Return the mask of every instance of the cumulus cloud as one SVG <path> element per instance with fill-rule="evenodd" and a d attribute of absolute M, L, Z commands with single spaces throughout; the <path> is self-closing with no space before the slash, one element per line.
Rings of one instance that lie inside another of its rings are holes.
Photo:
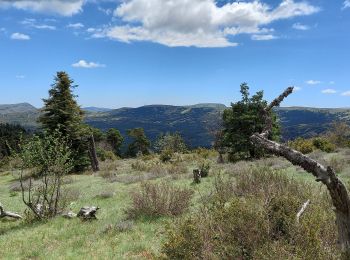
<path fill-rule="evenodd" d="M 345 96 L 350 96 L 350 91 L 345 91 L 347 92 L 344 92 L 340 95 Z"/>
<path fill-rule="evenodd" d="M 37 12 L 46 13 L 51 13 L 60 15 L 65 16 L 71 16 L 78 13 L 82 11 L 82 7 L 84 3 L 84 0 L 0 0 L 0 8 L 14 8 L 24 10 L 29 10 Z"/>
<path fill-rule="evenodd" d="M 350 0 L 345 0 L 343 4 L 343 9 L 350 8 Z"/>
<path fill-rule="evenodd" d="M 76 63 L 72 64 L 73 67 L 80 68 L 94 68 L 105 67 L 105 65 L 103 64 L 101 64 L 93 62 L 88 62 L 84 60 L 81 60 Z"/>
<path fill-rule="evenodd" d="M 315 80 L 310 80 L 306 81 L 306 84 L 311 85 L 317 85 L 323 83 L 321 81 Z"/>
<path fill-rule="evenodd" d="M 11 36 L 11 39 L 16 40 L 29 40 L 31 39 L 29 35 L 24 34 L 16 32 L 17 33 L 13 33 Z"/>
<path fill-rule="evenodd" d="M 79 29 L 83 28 L 85 26 L 81 23 L 77 23 L 71 24 L 71 23 L 67 25 L 68 28 Z"/>
<path fill-rule="evenodd" d="M 299 23 L 294 23 L 292 27 L 292 28 L 297 30 L 301 30 L 305 31 L 310 29 L 310 27 L 306 25 Z"/>
<path fill-rule="evenodd" d="M 321 91 L 323 94 L 333 94 L 337 93 L 337 91 L 333 89 L 325 89 Z"/>
<path fill-rule="evenodd" d="M 303 89 L 300 87 L 294 87 L 294 91 L 299 91 Z"/>
<path fill-rule="evenodd" d="M 129 0 L 119 5 L 114 12 L 114 16 L 122 20 L 123 24 L 116 26 L 111 26 L 93 33 L 92 37 L 106 37 L 124 42 L 143 41 L 149 41 L 158 43 L 169 46 L 223 47 L 234 46 L 238 44 L 232 41 L 232 37 L 238 34 L 250 34 L 255 35 L 252 39 L 263 40 L 271 40 L 277 37 L 266 31 L 272 30 L 265 27 L 274 22 L 283 19 L 287 19 L 299 16 L 315 14 L 320 9 L 306 2 L 296 2 L 293 0 L 283 0 L 277 7 L 273 8 L 266 4 L 258 0 L 247 2 L 239 2 L 227 3 L 221 6 L 216 5 L 216 0 Z"/>

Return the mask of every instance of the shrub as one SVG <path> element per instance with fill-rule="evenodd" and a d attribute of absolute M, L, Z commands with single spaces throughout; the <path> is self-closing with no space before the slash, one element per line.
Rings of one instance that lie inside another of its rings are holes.
<path fill-rule="evenodd" d="M 22 150 L 19 156 L 22 162 L 21 166 L 22 170 L 20 179 L 22 190 L 23 201 L 28 208 L 30 209 L 37 219 L 41 219 L 53 217 L 62 211 L 65 205 L 61 205 L 62 195 L 62 184 L 64 176 L 68 174 L 72 170 L 73 166 L 71 158 L 71 152 L 65 140 L 59 132 L 54 133 L 56 134 L 49 134 L 45 133 L 43 137 L 35 136 L 26 143 L 20 147 Z M 28 190 L 26 191 L 23 185 L 25 180 L 24 179 L 23 172 L 27 169 L 31 169 L 32 173 L 29 179 Z M 37 178 L 36 182 L 33 181 L 33 177 Z"/>
<path fill-rule="evenodd" d="M 168 162 L 172 159 L 173 155 L 173 152 L 170 150 L 166 150 L 168 149 L 164 150 L 163 150 L 160 155 L 160 160 L 163 162 Z"/>
<path fill-rule="evenodd" d="M 209 161 L 203 161 L 199 164 L 199 168 L 201 175 L 201 177 L 207 177 L 209 173 L 211 166 Z"/>
<path fill-rule="evenodd" d="M 112 151 L 108 151 L 100 148 L 97 149 L 97 154 L 98 158 L 102 161 L 110 160 L 112 161 L 116 160 L 117 157 L 116 156 Z"/>
<path fill-rule="evenodd" d="M 336 147 L 335 145 L 331 143 L 328 139 L 321 137 L 317 137 L 313 139 L 313 145 L 318 149 L 325 152 L 329 153 L 335 151 Z"/>
<path fill-rule="evenodd" d="M 187 210 L 190 204 L 190 201 L 193 193 L 192 190 L 185 188 L 179 188 L 164 182 L 158 184 L 156 183 L 145 182 L 141 184 L 140 191 L 131 194 L 133 202 L 132 207 L 127 210 L 127 213 L 130 218 L 137 218 L 143 216 L 153 217 L 170 216 L 175 216 L 180 215 Z"/>
<path fill-rule="evenodd" d="M 310 139 L 309 139 L 298 138 L 293 141 L 289 142 L 288 145 L 289 146 L 294 149 L 304 154 L 307 154 L 313 152 L 315 149 L 315 147 L 312 140 Z"/>
<path fill-rule="evenodd" d="M 344 158 L 340 158 L 336 156 L 332 156 L 328 161 L 329 165 L 334 169 L 336 173 L 339 173 L 343 171 L 346 165 L 346 160 Z"/>
<path fill-rule="evenodd" d="M 327 193 L 299 181 L 292 180 L 279 171 L 270 171 L 268 167 L 245 170 L 236 174 L 236 185 L 232 185 L 232 179 L 219 175 L 215 179 L 215 188 L 209 200 L 195 213 L 188 217 L 176 220 L 173 225 L 168 228 L 166 241 L 163 247 L 163 253 L 170 259 L 339 259 L 339 251 L 337 245 L 336 227 Z M 312 201 L 302 216 L 299 223 L 296 222 L 296 215 L 307 198 Z"/>

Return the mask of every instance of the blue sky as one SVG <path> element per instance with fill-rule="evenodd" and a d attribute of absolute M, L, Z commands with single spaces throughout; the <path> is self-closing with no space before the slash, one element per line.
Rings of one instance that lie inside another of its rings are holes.
<path fill-rule="evenodd" d="M 42 105 L 41 99 L 46 97 L 56 71 L 66 70 L 79 86 L 76 91 L 81 105 L 117 108 L 126 106 L 133 107 L 152 104 L 163 104 L 182 105 L 211 102 L 228 104 L 239 99 L 239 86 L 241 82 L 248 82 L 252 92 L 263 89 L 267 100 L 272 99 L 288 86 L 296 86 L 298 90 L 285 101 L 283 106 L 350 107 L 350 1 L 338 0 L 331 1 L 323 0 L 306 1 L 292 0 L 237 1 L 191 0 L 45 0 L 0 0 L 0 104 L 28 102 L 38 107 Z"/>

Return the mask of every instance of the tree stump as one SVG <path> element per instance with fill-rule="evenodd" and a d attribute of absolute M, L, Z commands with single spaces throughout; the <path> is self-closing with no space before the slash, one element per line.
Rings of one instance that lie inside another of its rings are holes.
<path fill-rule="evenodd" d="M 89 207 L 90 206 L 86 206 L 82 208 L 81 208 L 77 215 L 77 217 L 81 218 L 83 220 L 90 220 L 97 219 L 96 215 L 97 211 L 101 208 L 93 206 Z"/>
<path fill-rule="evenodd" d="M 193 182 L 197 184 L 199 184 L 201 181 L 201 173 L 199 169 L 194 169 L 193 172 L 193 177 L 194 181 Z"/>

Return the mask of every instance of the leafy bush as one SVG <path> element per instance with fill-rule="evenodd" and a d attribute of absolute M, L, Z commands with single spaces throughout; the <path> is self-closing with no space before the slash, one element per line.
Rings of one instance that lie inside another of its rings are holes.
<path fill-rule="evenodd" d="M 168 216 L 176 216 L 181 214 L 186 211 L 190 204 L 190 202 L 193 192 L 192 190 L 185 188 L 179 188 L 164 182 L 158 184 L 156 183 L 145 182 L 141 184 L 140 191 L 131 194 L 133 202 L 132 207 L 127 210 L 127 213 L 130 218 L 137 218 L 143 216 L 155 217 Z"/>
<path fill-rule="evenodd" d="M 313 145 L 318 149 L 325 152 L 329 153 L 335 151 L 336 147 L 336 146 L 327 139 L 322 137 L 317 137 L 313 139 Z"/>
<path fill-rule="evenodd" d="M 59 132 L 54 133 L 56 134 L 49 134 L 45 133 L 42 137 L 37 136 L 33 136 L 28 142 L 21 146 L 22 151 L 19 155 L 22 162 L 21 166 L 22 170 L 20 180 L 22 189 L 23 201 L 35 216 L 36 218 L 41 219 L 53 217 L 59 213 L 63 209 L 65 205 L 62 205 L 62 191 L 63 177 L 71 171 L 73 167 L 73 164 L 71 158 L 71 152 L 65 140 Z M 31 169 L 31 175 L 28 180 L 28 190 L 24 190 L 24 179 L 23 172 L 27 169 Z M 36 182 L 32 181 L 34 176 L 37 180 Z"/>
<path fill-rule="evenodd" d="M 312 140 L 310 139 L 309 139 L 298 138 L 293 141 L 289 142 L 288 145 L 292 148 L 304 154 L 307 154 L 312 152 L 316 149 L 314 145 Z"/>
<path fill-rule="evenodd" d="M 97 154 L 98 158 L 102 161 L 110 160 L 112 161 L 116 160 L 117 157 L 116 156 L 112 151 L 108 151 L 100 148 L 97 149 Z"/>
<path fill-rule="evenodd" d="M 168 162 L 172 159 L 173 153 L 171 150 L 165 149 L 167 150 L 163 150 L 160 155 L 160 160 L 163 162 Z"/>
<path fill-rule="evenodd" d="M 204 204 L 197 213 L 185 218 L 176 220 L 167 230 L 167 239 L 163 246 L 163 253 L 170 259 L 339 259 L 339 253 L 337 245 L 336 228 L 331 208 L 327 194 L 323 192 L 319 193 L 320 189 L 286 177 L 281 171 L 271 171 L 266 167 L 247 170 L 237 173 L 235 186 L 231 179 L 218 175 L 215 181 L 215 188 L 209 200 L 205 200 Z M 296 215 L 307 198 L 312 202 L 297 223 Z"/>
<path fill-rule="evenodd" d="M 199 164 L 199 168 L 201 175 L 201 177 L 207 177 L 209 173 L 211 166 L 209 161 L 203 161 Z"/>

